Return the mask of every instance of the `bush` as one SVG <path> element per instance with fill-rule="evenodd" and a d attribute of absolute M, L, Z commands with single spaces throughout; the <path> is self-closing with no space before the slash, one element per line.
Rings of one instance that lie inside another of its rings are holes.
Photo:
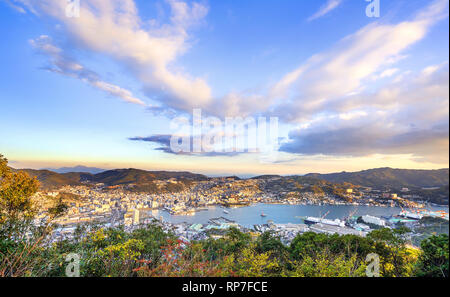
<path fill-rule="evenodd" d="M 442 234 L 438 236 L 433 236 L 429 238 L 422 241 L 421 246 L 422 252 L 419 257 L 419 260 L 417 264 L 417 276 L 424 277 L 449 277 L 449 238 L 447 234 Z"/>

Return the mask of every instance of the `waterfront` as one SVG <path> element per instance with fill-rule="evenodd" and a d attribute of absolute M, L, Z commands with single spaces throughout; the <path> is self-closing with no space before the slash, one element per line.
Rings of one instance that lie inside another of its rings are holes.
<path fill-rule="evenodd" d="M 270 220 L 277 224 L 298 223 L 302 223 L 302 220 L 296 217 L 303 216 L 321 216 L 329 212 L 326 218 L 330 219 L 345 218 L 351 214 L 360 216 L 368 214 L 375 216 L 384 216 L 397 215 L 402 210 L 398 207 L 357 206 L 349 205 L 290 205 L 268 204 L 255 204 L 250 206 L 234 208 L 227 208 L 228 215 L 224 212 L 224 208 L 217 206 L 209 207 L 205 210 L 199 211 L 190 215 L 172 215 L 165 211 L 152 211 L 153 215 L 158 218 L 163 217 L 163 220 L 175 224 L 185 222 L 191 224 L 198 223 L 206 225 L 211 218 L 224 217 L 234 221 L 240 225 L 251 228 L 254 224 L 266 224 Z M 449 208 L 441 206 L 433 206 L 427 208 L 431 210 L 444 210 L 448 212 Z M 262 213 L 267 214 L 266 218 L 261 216 Z"/>

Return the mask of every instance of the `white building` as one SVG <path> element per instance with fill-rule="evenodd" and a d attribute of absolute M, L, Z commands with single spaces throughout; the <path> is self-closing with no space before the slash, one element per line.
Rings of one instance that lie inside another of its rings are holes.
<path fill-rule="evenodd" d="M 363 217 L 362 215 L 362 220 L 366 223 L 374 224 L 380 226 L 385 226 L 386 224 L 386 223 L 383 219 L 376 217 L 368 215 L 364 215 Z"/>
<path fill-rule="evenodd" d="M 133 224 L 136 225 L 138 225 L 140 222 L 140 211 L 137 209 L 135 210 L 134 211 Z"/>

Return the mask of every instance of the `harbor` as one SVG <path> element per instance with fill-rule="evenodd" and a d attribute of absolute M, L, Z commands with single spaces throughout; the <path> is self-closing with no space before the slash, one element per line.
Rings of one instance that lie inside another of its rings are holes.
<path fill-rule="evenodd" d="M 226 208 L 218 206 L 213 206 L 207 207 L 202 210 L 189 215 L 179 214 L 175 215 L 163 210 L 154 210 L 153 212 L 156 218 L 162 217 L 165 221 L 173 223 L 208 224 L 210 219 L 224 217 L 235 222 L 240 225 L 247 228 L 252 228 L 256 224 L 266 224 L 270 221 L 280 224 L 293 224 L 304 223 L 302 218 L 309 217 L 321 217 L 325 214 L 328 213 L 324 219 L 333 221 L 337 219 L 342 220 L 352 216 L 360 216 L 369 215 L 377 217 L 394 218 L 393 220 L 401 220 L 400 214 L 403 210 L 398 207 L 355 206 L 341 205 L 285 205 L 265 204 L 262 203 L 244 207 Z M 443 212 L 448 214 L 448 207 L 440 206 L 430 206 L 429 211 L 442 213 Z"/>

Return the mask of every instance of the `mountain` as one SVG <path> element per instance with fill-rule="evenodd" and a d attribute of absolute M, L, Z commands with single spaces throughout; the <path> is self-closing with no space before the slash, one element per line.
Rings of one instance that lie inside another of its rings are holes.
<path fill-rule="evenodd" d="M 380 188 L 385 186 L 399 189 L 403 187 L 419 188 L 426 187 L 441 187 L 449 184 L 449 169 L 429 170 L 415 170 L 403 169 L 379 168 L 355 172 L 346 172 L 326 174 L 319 174 L 315 173 L 305 175 L 308 177 L 313 177 L 336 183 L 348 182 L 357 185 L 365 186 L 369 187 Z"/>
<path fill-rule="evenodd" d="M 136 169 L 124 169 L 110 170 L 95 174 L 83 172 L 77 172 L 59 173 L 48 170 L 21 169 L 31 176 L 35 176 L 40 182 L 43 189 L 51 189 L 58 188 L 65 185 L 80 185 L 84 182 L 103 183 L 109 186 L 133 184 L 140 186 L 147 185 L 156 180 L 168 180 L 173 178 L 182 181 L 197 181 L 206 180 L 209 178 L 199 174 L 195 174 L 188 172 L 147 171 Z"/>
<path fill-rule="evenodd" d="M 189 172 L 178 172 L 156 171 L 148 171 L 136 169 L 118 169 L 114 170 L 111 170 L 96 174 L 91 177 L 91 181 L 94 182 L 103 183 L 109 185 L 141 184 L 149 183 L 155 180 L 167 180 L 173 178 L 179 180 L 205 180 L 209 179 L 206 176 L 198 174 L 194 174 Z"/>
<path fill-rule="evenodd" d="M 53 169 L 54 168 L 45 168 L 42 170 L 47 170 L 52 171 L 58 173 L 69 173 L 78 172 L 95 174 L 100 173 L 106 171 L 106 169 L 104 169 L 93 167 L 89 167 L 78 165 L 79 166 L 71 167 L 65 167 Z"/>
<path fill-rule="evenodd" d="M 129 168 L 131 169 L 123 169 L 109 170 L 94 174 L 86 172 L 77 172 L 59 173 L 48 170 L 37 170 L 25 169 L 26 172 L 33 176 L 36 176 L 44 189 L 48 189 L 57 188 L 66 185 L 79 185 L 85 182 L 94 183 L 102 183 L 109 186 L 124 185 L 134 184 L 138 188 L 153 187 L 153 181 L 158 180 L 166 180 L 173 179 L 184 182 L 186 184 L 190 181 L 199 181 L 210 179 L 204 175 L 187 172 L 149 171 Z M 342 183 L 347 182 L 356 185 L 378 188 L 388 187 L 395 189 L 400 189 L 403 187 L 413 188 L 432 187 L 444 187 L 449 185 L 449 169 L 431 170 L 413 170 L 382 168 L 355 172 L 346 172 L 326 174 L 311 173 L 301 177 L 303 181 L 314 181 L 323 180 L 334 183 Z M 275 175 L 267 175 L 255 177 L 253 179 L 289 178 Z"/>
<path fill-rule="evenodd" d="M 76 186 L 82 184 L 78 180 L 74 179 L 69 176 L 67 176 L 48 170 L 21 169 L 27 173 L 31 176 L 36 177 L 39 181 L 43 189 L 53 189 L 61 187 L 65 185 L 69 185 Z"/>

